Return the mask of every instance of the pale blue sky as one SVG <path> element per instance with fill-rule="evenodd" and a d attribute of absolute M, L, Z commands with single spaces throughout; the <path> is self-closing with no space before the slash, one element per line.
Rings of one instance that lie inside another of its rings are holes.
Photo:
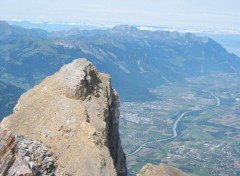
<path fill-rule="evenodd" d="M 35 21 L 46 21 L 69 22 L 75 22 L 79 23 L 84 22 L 110 24 L 122 24 L 168 26 L 177 27 L 216 29 L 222 30 L 231 29 L 240 31 L 240 0 L 85 0 L 87 1 L 79 0 L 0 0 L 0 19 L 21 19 Z"/>

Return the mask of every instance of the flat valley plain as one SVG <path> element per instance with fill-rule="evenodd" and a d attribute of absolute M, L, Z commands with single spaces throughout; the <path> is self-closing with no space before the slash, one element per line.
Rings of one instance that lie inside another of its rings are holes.
<path fill-rule="evenodd" d="M 167 163 L 191 174 L 200 176 L 231 175 L 240 175 L 240 79 L 240 75 L 234 74 L 214 73 L 210 75 L 192 78 L 188 78 L 184 83 L 173 83 L 157 87 L 148 91 L 156 96 L 156 100 L 144 102 L 122 102 L 121 106 L 120 125 L 120 131 L 123 145 L 127 158 L 129 175 L 134 175 L 148 162 L 156 164 L 163 162 Z"/>

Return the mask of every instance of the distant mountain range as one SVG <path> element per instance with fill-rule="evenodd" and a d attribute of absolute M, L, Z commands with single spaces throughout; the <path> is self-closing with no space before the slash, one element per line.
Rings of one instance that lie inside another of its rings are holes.
<path fill-rule="evenodd" d="M 27 29 L 10 25 L 3 21 L 0 24 L 0 78 L 1 84 L 10 85 L 20 89 L 20 92 L 33 86 L 40 82 L 45 77 L 55 72 L 63 65 L 70 62 L 76 58 L 85 57 L 95 64 L 98 70 L 102 72 L 106 72 L 111 75 L 113 84 L 121 96 L 121 100 L 145 100 L 154 98 L 148 91 L 149 88 L 162 84 L 180 81 L 185 81 L 185 77 L 191 77 L 205 75 L 214 72 L 219 72 L 240 73 L 240 58 L 233 54 L 228 53 L 222 46 L 210 38 L 204 37 L 197 37 L 190 33 L 183 34 L 178 32 L 152 31 L 139 30 L 138 28 L 123 25 L 108 29 L 102 30 L 98 29 L 94 30 L 69 30 L 57 32 L 49 32 L 39 29 Z"/>
<path fill-rule="evenodd" d="M 12 25 L 15 25 L 20 26 L 26 28 L 40 28 L 46 30 L 50 32 L 54 31 L 69 30 L 76 28 L 84 30 L 101 29 L 105 29 L 114 27 L 117 24 L 108 24 L 98 23 L 82 22 L 78 23 L 74 22 L 44 21 L 30 21 L 22 19 L 8 19 L 7 22 Z M 136 25 L 137 28 L 141 30 L 157 31 L 161 30 L 170 31 L 177 31 L 185 33 L 187 32 L 196 33 L 220 34 L 233 35 L 240 35 L 240 30 L 231 28 L 225 29 L 209 28 L 199 28 L 185 27 L 167 26 L 163 25 L 159 26 L 152 26 L 146 25 L 148 26 L 142 25 Z"/>

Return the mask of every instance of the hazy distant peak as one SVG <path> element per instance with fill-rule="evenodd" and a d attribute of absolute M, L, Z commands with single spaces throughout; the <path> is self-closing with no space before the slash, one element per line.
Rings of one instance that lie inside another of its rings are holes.
<path fill-rule="evenodd" d="M 0 20 L 0 24 L 1 28 L 3 26 L 9 26 L 9 25 L 6 21 Z"/>
<path fill-rule="evenodd" d="M 10 25 L 5 21 L 0 21 L 0 29 L 1 39 L 3 39 L 7 37 L 14 39 L 16 38 L 16 36 L 22 37 L 26 36 L 37 37 L 46 38 L 48 34 L 48 32 L 44 30 L 40 29 L 27 29 L 22 27 L 11 25 Z"/>
<path fill-rule="evenodd" d="M 11 27 L 6 21 L 0 21 L 0 31 L 6 30 L 7 29 Z"/>
<path fill-rule="evenodd" d="M 111 30 L 115 32 L 134 32 L 139 30 L 136 28 L 137 27 L 126 25 L 119 25 L 114 27 L 111 29 Z"/>

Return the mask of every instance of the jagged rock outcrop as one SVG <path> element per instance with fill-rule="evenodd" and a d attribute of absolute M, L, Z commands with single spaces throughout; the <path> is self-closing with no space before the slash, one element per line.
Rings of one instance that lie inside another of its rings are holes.
<path fill-rule="evenodd" d="M 53 176 L 55 175 L 56 165 L 57 167 L 55 160 L 56 160 L 52 153 L 42 144 L 40 142 L 29 139 L 24 136 L 16 136 L 17 148 L 18 154 L 24 161 L 32 171 L 33 175 L 44 175 Z M 16 168 L 13 164 L 12 169 L 9 170 L 10 175 L 14 175 L 13 173 L 20 169 Z"/>
<path fill-rule="evenodd" d="M 4 129 L 0 125 L 0 176 L 24 176 L 43 175 L 54 176 L 56 167 L 54 159 L 51 152 L 50 152 L 40 143 L 27 138 L 23 136 L 14 136 L 12 132 Z"/>
<path fill-rule="evenodd" d="M 148 164 L 145 165 L 141 170 L 137 176 L 190 176 L 190 175 L 185 173 L 178 169 L 163 163 L 162 162 L 159 166 L 148 163 Z"/>
<path fill-rule="evenodd" d="M 0 175 L 5 175 L 7 171 L 11 166 L 14 162 L 16 158 L 15 157 L 16 144 L 14 135 L 10 131 L 4 130 L 1 127 L 0 130 Z"/>
<path fill-rule="evenodd" d="M 112 176 L 116 175 L 121 176 L 127 175 L 126 164 L 126 159 L 122 149 L 118 131 L 119 105 L 119 97 L 112 87 L 110 77 L 102 73 L 98 73 L 93 65 L 85 59 L 77 59 L 71 63 L 62 67 L 60 71 L 51 76 L 46 78 L 43 82 L 21 96 L 17 104 L 14 109 L 14 113 L 3 120 L 2 125 L 5 129 L 12 130 L 15 135 L 22 136 L 33 140 L 40 141 L 53 154 L 56 159 L 56 175 L 70 175 L 83 176 L 88 175 L 95 176 Z"/>

